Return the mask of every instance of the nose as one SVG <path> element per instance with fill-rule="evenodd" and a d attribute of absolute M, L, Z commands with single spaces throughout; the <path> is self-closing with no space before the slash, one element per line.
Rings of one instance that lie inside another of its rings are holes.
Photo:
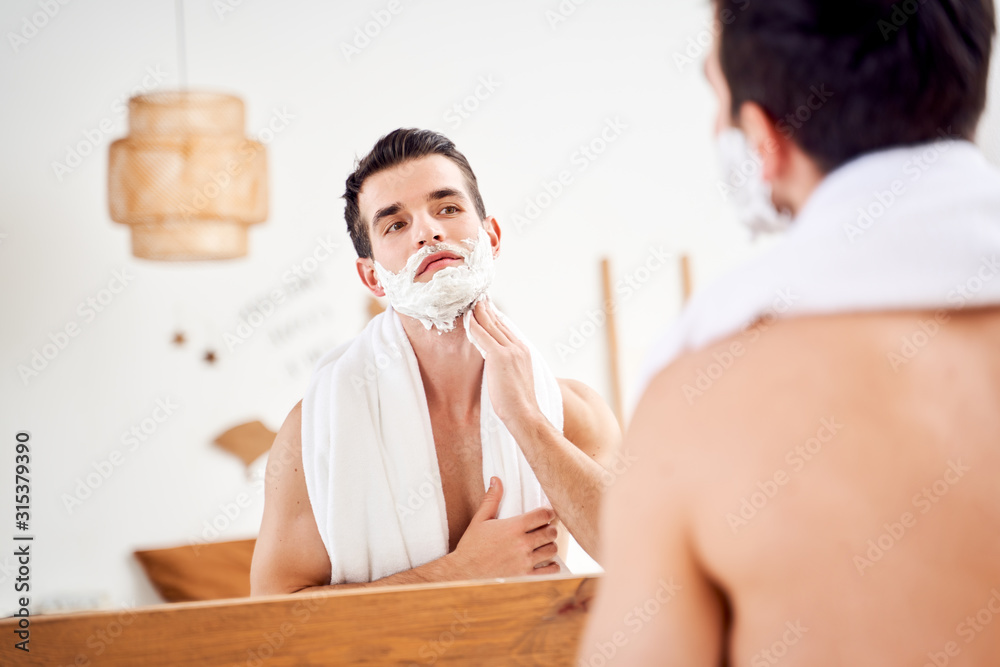
<path fill-rule="evenodd" d="M 415 238 L 418 246 L 422 247 L 429 244 L 434 244 L 441 243 L 444 239 L 444 231 L 440 222 L 432 216 L 426 213 L 418 215 L 414 218 L 413 224 L 416 232 Z"/>

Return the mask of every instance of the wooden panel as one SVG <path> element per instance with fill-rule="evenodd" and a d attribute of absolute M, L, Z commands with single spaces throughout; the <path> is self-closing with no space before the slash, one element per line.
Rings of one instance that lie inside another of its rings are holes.
<path fill-rule="evenodd" d="M 38 616 L 30 620 L 30 654 L 13 648 L 16 619 L 0 620 L 0 664 L 35 665 L 250 665 L 370 665 L 374 664 L 571 665 L 583 627 L 587 601 L 592 597 L 596 580 L 592 577 L 560 575 L 479 582 L 459 582 L 294 594 L 247 599 L 181 603 L 124 610 Z"/>
<path fill-rule="evenodd" d="M 256 539 L 234 541 L 202 543 L 162 549 L 136 551 L 135 555 L 158 593 L 166 602 L 174 602 L 246 597 L 250 596 L 250 569 Z"/>

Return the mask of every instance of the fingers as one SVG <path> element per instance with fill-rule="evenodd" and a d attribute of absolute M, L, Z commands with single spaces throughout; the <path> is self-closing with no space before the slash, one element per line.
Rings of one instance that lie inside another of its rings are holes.
<path fill-rule="evenodd" d="M 542 526 L 549 524 L 552 520 L 556 518 L 555 512 L 550 508 L 542 507 L 524 514 L 519 517 L 522 526 L 523 532 L 530 532 Z"/>
<path fill-rule="evenodd" d="M 502 482 L 499 477 L 491 477 L 491 484 L 485 493 L 480 506 L 473 518 L 473 521 L 483 521 L 495 519 L 498 513 L 499 505 L 503 495 L 503 487 Z"/>
<path fill-rule="evenodd" d="M 493 313 L 492 315 L 496 323 L 499 330 L 505 334 L 512 343 L 520 347 L 525 347 L 523 343 L 513 332 L 504 320 L 499 314 Z"/>
<path fill-rule="evenodd" d="M 473 321 L 478 324 L 496 341 L 502 346 L 510 344 L 511 340 L 498 326 L 498 320 L 495 315 L 491 312 L 485 300 L 477 303 L 473 310 Z"/>
<path fill-rule="evenodd" d="M 556 563 L 550 563 L 552 564 L 543 567 L 539 567 L 534 569 L 531 573 L 533 575 L 543 575 L 558 574 L 561 570 L 560 566 Z"/>
<path fill-rule="evenodd" d="M 558 549 L 557 545 L 550 542 L 534 550 L 532 556 L 536 567 L 543 564 L 547 564 L 557 555 Z"/>
<path fill-rule="evenodd" d="M 530 543 L 533 549 L 537 549 L 547 544 L 555 541 L 558 536 L 558 530 L 555 526 L 550 524 L 536 529 L 526 534 L 531 538 Z"/>
<path fill-rule="evenodd" d="M 494 352 L 501 349 L 502 345 L 488 330 L 484 328 L 480 321 L 476 316 L 476 311 L 480 306 L 478 303 L 476 307 L 472 312 L 472 316 L 469 320 L 469 332 L 478 346 L 483 349 L 486 353 Z"/>

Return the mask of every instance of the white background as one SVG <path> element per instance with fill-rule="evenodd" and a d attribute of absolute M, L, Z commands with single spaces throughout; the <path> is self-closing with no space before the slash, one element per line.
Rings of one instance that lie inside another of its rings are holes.
<path fill-rule="evenodd" d="M 704 0 L 585 2 L 561 21 L 551 19 L 560 2 L 401 0 L 401 9 L 357 55 L 342 51 L 388 2 L 224 0 L 186 3 L 187 60 L 191 87 L 234 92 L 246 102 L 248 136 L 257 137 L 278 113 L 294 118 L 269 141 L 270 220 L 250 231 L 250 254 L 246 259 L 202 264 L 151 263 L 130 256 L 128 229 L 109 220 L 106 199 L 107 145 L 127 131 L 123 102 L 152 70 L 165 73 L 160 90 L 179 86 L 174 4 L 170 1 L 72 0 L 16 50 L 10 40 L 39 9 L 39 0 L 6 0 L 0 9 L 0 132 L 0 271 L 3 324 L 0 333 L 0 542 L 12 543 L 14 433 L 27 429 L 32 439 L 33 610 L 159 602 L 131 553 L 136 549 L 189 544 L 243 492 L 253 500 L 216 539 L 256 536 L 264 501 L 259 480 L 264 457 L 247 470 L 240 461 L 210 443 L 222 430 L 258 418 L 275 431 L 306 388 L 310 367 L 318 354 L 354 336 L 366 322 L 367 295 L 356 276 L 340 200 L 346 175 L 380 135 L 403 125 L 441 129 L 455 141 L 476 170 L 488 210 L 505 229 L 494 298 L 546 356 L 557 376 L 582 379 L 610 399 L 605 334 L 600 329 L 571 354 L 564 352 L 601 302 L 599 259 L 612 258 L 614 279 L 648 277 L 639 290 L 620 303 L 618 322 L 627 405 L 644 350 L 680 310 L 680 272 L 675 261 L 651 273 L 636 272 L 656 250 L 691 254 L 697 286 L 756 251 L 719 196 L 711 131 L 716 102 L 701 73 L 702 46 L 709 41 L 709 3 Z M 282 288 L 289 297 L 248 341 L 229 352 L 223 340 L 259 296 Z M 282 276 L 314 251 L 319 238 L 340 244 L 333 257 L 319 264 L 307 287 L 291 295 Z M 37 377 L 22 381 L 17 369 L 71 321 L 81 329 Z M 159 398 L 180 406 L 133 452 L 122 443 L 122 434 L 151 416 Z M 135 277 L 92 322 L 77 309 L 124 268 Z M 991 108 L 979 138 L 995 162 L 1000 154 L 1000 75 L 994 67 Z M 564 169 L 574 180 L 529 226 L 512 224 Z M 124 461 L 70 512 L 64 500 L 117 449 Z M 619 137 L 581 171 L 578 149 L 598 137 L 609 118 L 626 125 Z M 12 547 L 0 554 L 0 612 L 14 609 Z M 59 178 L 53 165 L 81 146 L 81 164 Z M 494 92 L 474 97 L 482 77 L 498 83 Z M 220 360 L 211 367 L 201 357 L 212 348 Z M 182 348 L 170 343 L 176 330 L 188 337 Z M 464 103 L 468 118 L 448 112 Z M 107 118 L 115 130 L 99 131 Z M 677 62 L 686 51 L 695 62 Z"/>

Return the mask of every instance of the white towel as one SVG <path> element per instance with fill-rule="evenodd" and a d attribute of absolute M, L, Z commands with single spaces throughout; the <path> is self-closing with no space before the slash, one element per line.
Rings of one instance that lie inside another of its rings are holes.
<path fill-rule="evenodd" d="M 988 163 L 976 146 L 966 141 L 946 141 L 888 150 L 862 156 L 829 174 L 812 194 L 789 230 L 767 251 L 694 296 L 677 321 L 650 350 L 640 372 L 640 391 L 644 389 L 653 376 L 679 355 L 743 331 L 761 317 L 787 318 L 801 315 L 913 309 L 953 309 L 1000 304 L 1000 170 Z"/>
<path fill-rule="evenodd" d="M 358 337 L 324 355 L 317 364 L 302 404 L 302 456 L 307 489 L 321 537 L 331 558 L 331 584 L 368 582 L 427 563 L 448 554 L 449 532 L 436 450 L 418 362 L 397 314 L 390 308 L 373 319 Z M 497 518 L 509 518 L 551 504 L 514 439 L 492 409 L 484 371 L 481 405 L 481 429 L 484 493 L 492 475 L 501 478 L 505 490 Z M 534 348 L 506 316 L 503 320 L 531 351 L 536 397 L 541 411 L 561 433 L 563 425 L 562 396 L 555 377 Z"/>

